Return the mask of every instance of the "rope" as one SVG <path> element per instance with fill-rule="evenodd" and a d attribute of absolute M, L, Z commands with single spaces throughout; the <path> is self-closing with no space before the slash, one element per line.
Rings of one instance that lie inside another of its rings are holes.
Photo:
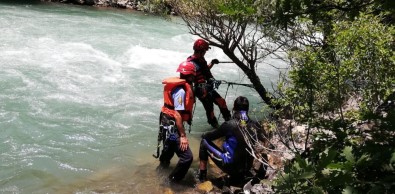
<path fill-rule="evenodd" d="M 225 80 L 218 80 L 224 83 L 228 84 L 228 86 L 231 85 L 238 85 L 247 87 L 254 88 L 253 84 L 245 84 L 233 82 L 229 82 Z"/>
<path fill-rule="evenodd" d="M 196 102 L 194 104 L 193 113 L 192 111 L 192 115 L 193 117 L 196 107 Z M 191 131 L 192 122 L 191 120 L 191 124 L 189 126 L 189 135 Z M 196 98 L 194 99 L 196 100 Z"/>
<path fill-rule="evenodd" d="M 226 98 L 230 85 L 229 83 L 225 94 L 224 99 L 226 102 Z M 219 115 L 218 115 L 217 119 L 219 119 L 221 115 L 221 111 L 219 111 Z M 221 82 L 222 82 L 222 81 L 221 80 Z"/>
<path fill-rule="evenodd" d="M 229 82 L 225 80 L 217 80 L 220 81 L 222 83 L 228 84 L 228 85 L 224 98 L 225 101 L 226 99 L 226 97 L 230 86 L 233 85 L 231 86 L 235 85 L 238 85 L 247 87 L 254 88 L 253 84 L 245 84 L 233 82 Z M 219 119 L 221 115 L 221 112 L 220 112 L 217 118 Z"/>

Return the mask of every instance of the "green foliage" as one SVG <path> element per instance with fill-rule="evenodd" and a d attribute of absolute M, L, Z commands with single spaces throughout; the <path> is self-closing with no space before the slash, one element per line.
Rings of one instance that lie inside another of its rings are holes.
<path fill-rule="evenodd" d="M 318 131 L 312 135 L 313 140 L 307 156 L 303 157 L 297 153 L 295 159 L 285 167 L 284 173 L 277 179 L 276 188 L 279 193 L 389 193 L 395 189 L 395 123 L 395 117 L 394 110 L 389 112 L 386 118 L 375 113 L 375 109 L 391 94 L 395 92 L 395 64 L 394 41 L 395 27 L 383 25 L 381 17 L 361 14 L 352 21 L 339 21 L 331 27 L 332 31 L 326 38 L 325 47 L 306 46 L 292 52 L 290 56 L 292 63 L 292 70 L 289 75 L 292 85 L 288 87 L 280 86 L 285 92 L 285 97 L 279 101 L 291 106 L 296 120 L 302 123 L 306 123 Z M 350 106 L 351 101 L 354 105 Z"/>
<path fill-rule="evenodd" d="M 355 193 L 374 193 L 380 191 L 379 193 L 384 193 L 389 191 L 394 188 L 393 182 L 395 178 L 394 169 L 394 164 L 390 165 L 389 159 L 390 153 L 394 154 L 395 150 L 388 145 L 381 147 L 388 151 L 383 153 L 377 152 L 381 149 L 375 149 L 376 153 L 368 152 L 363 148 L 360 150 L 354 150 L 354 147 L 346 146 L 338 152 L 338 148 L 330 147 L 323 151 L 312 152 L 310 157 L 306 159 L 299 156 L 295 157 L 293 162 L 285 167 L 284 174 L 278 178 L 276 190 L 280 193 L 346 193 L 350 192 Z M 360 151 L 365 151 L 362 155 Z"/>
<path fill-rule="evenodd" d="M 395 18 L 394 11 L 395 13 L 395 2 L 391 0 L 319 0 L 276 0 L 276 10 L 274 19 L 277 25 L 285 27 L 292 25 L 300 21 L 301 18 L 307 18 L 315 24 L 322 27 L 325 32 L 330 32 L 330 26 L 335 22 L 339 21 L 352 20 L 358 16 L 360 12 L 366 13 L 383 14 L 386 21 L 391 24 L 394 24 Z"/>
<path fill-rule="evenodd" d="M 143 1 L 140 5 L 144 7 L 144 10 L 151 13 L 160 15 L 165 18 L 169 18 L 168 17 L 171 11 L 171 8 L 168 3 L 167 0 L 146 0 L 148 1 Z"/>
<path fill-rule="evenodd" d="M 330 52 L 326 49 L 309 46 L 302 50 L 291 53 L 290 57 L 293 58 L 293 70 L 289 75 L 294 87 L 286 91 L 288 99 L 298 105 L 295 109 L 302 115 L 307 115 L 307 107 L 313 108 L 313 112 L 320 114 L 330 111 L 337 111 L 352 96 L 362 96 L 362 101 L 361 106 L 366 114 L 373 111 L 386 97 L 394 91 L 395 79 L 395 57 L 393 49 L 395 31 L 393 27 L 385 26 L 379 23 L 379 18 L 362 15 L 359 19 L 353 22 L 340 22 L 334 26 L 334 34 L 328 38 L 327 46 L 331 48 Z"/>
<path fill-rule="evenodd" d="M 393 46 L 395 32 L 393 27 L 388 27 L 380 24 L 377 18 L 370 20 L 370 16 L 363 16 L 351 24 L 351 29 L 349 23 L 343 22 L 335 26 L 334 30 L 338 32 L 335 36 L 332 37 L 334 51 L 342 66 L 349 66 L 350 68 L 346 69 L 345 76 L 348 80 L 353 80 L 353 86 L 360 91 L 363 100 L 362 107 L 368 111 L 371 111 L 380 104 L 382 99 L 392 93 L 395 82 L 395 58 Z"/>
<path fill-rule="evenodd" d="M 257 12 L 256 7 L 253 6 L 255 1 L 253 0 L 238 0 L 234 1 L 223 1 L 219 3 L 219 10 L 223 13 L 230 16 L 235 16 L 237 17 L 254 15 Z"/>
<path fill-rule="evenodd" d="M 186 5 L 187 9 L 193 7 L 195 11 L 203 14 L 204 15 L 212 15 L 203 12 L 213 12 L 212 14 L 219 16 L 220 15 L 227 18 L 231 20 L 242 21 L 250 22 L 257 21 L 260 14 L 266 10 L 265 6 L 266 7 L 270 5 L 270 0 L 262 0 L 258 1 L 254 0 L 213 0 L 209 1 L 201 0 L 169 0 L 175 5 L 179 8 L 181 3 L 174 4 L 174 2 L 182 2 L 182 6 Z"/>

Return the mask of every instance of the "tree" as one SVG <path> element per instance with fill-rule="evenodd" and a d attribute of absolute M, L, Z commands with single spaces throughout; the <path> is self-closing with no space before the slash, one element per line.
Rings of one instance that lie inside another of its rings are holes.
<path fill-rule="evenodd" d="M 292 71 L 290 73 L 291 84 L 287 89 L 284 100 L 294 105 L 294 112 L 299 122 L 307 122 L 311 128 L 315 128 L 314 141 L 310 140 L 311 150 L 307 156 L 303 157 L 297 153 L 294 161 L 285 167 L 284 175 L 279 179 L 278 191 L 286 193 L 338 193 L 342 192 L 371 193 L 388 193 L 395 188 L 393 182 L 395 175 L 395 154 L 394 143 L 395 109 L 389 110 L 385 116 L 375 113 L 375 109 L 394 92 L 395 80 L 395 64 L 394 41 L 395 27 L 382 24 L 382 17 L 360 14 L 355 20 L 338 22 L 333 26 L 331 34 L 327 38 L 328 47 L 334 55 L 329 59 L 327 54 L 328 48 L 307 46 L 291 55 L 293 59 Z M 350 100 L 354 100 L 353 106 L 349 105 Z"/>
<path fill-rule="evenodd" d="M 285 166 L 278 179 L 276 190 L 282 193 L 345 193 L 358 192 L 385 193 L 394 189 L 395 170 L 395 151 L 393 146 L 395 142 L 395 110 L 390 108 L 387 114 L 379 115 L 376 110 L 388 99 L 395 98 L 395 87 L 394 18 L 394 3 L 390 0 L 272 0 L 239 1 L 235 0 L 194 1 L 172 0 L 174 6 L 189 28 L 191 33 L 200 36 L 219 48 L 246 74 L 266 103 L 272 106 L 276 104 L 289 108 L 295 121 L 307 126 L 304 150 L 296 146 L 293 140 L 291 131 L 282 140 L 296 157 Z M 255 71 L 257 62 L 279 51 L 286 51 L 290 69 L 274 100 L 265 90 L 258 90 L 261 84 Z M 251 147 L 251 155 L 258 157 Z"/>
<path fill-rule="evenodd" d="M 208 41 L 210 45 L 220 48 L 245 74 L 251 82 L 263 101 L 271 107 L 276 107 L 272 101 L 273 97 L 262 84 L 256 70 L 259 63 L 269 56 L 274 55 L 281 49 L 281 45 L 277 45 L 273 42 L 270 42 L 270 36 L 273 32 L 274 28 L 270 28 L 267 21 L 260 20 L 259 18 L 263 18 L 261 13 L 265 13 L 274 9 L 271 4 L 264 4 L 264 1 L 244 0 L 246 1 L 234 0 L 213 0 L 209 1 L 205 0 L 170 0 L 169 2 L 175 11 L 185 22 L 191 34 L 196 35 Z"/>
<path fill-rule="evenodd" d="M 380 15 L 382 20 L 381 22 L 387 25 L 395 25 L 395 1 L 389 0 L 340 0 L 336 1 L 330 0 L 276 0 L 276 7 L 273 16 L 273 24 L 284 30 L 282 36 L 290 38 L 290 43 L 293 43 L 297 42 L 297 45 L 291 44 L 287 47 L 288 50 L 307 45 L 321 47 L 327 50 L 328 57 L 333 56 L 331 49 L 327 44 L 327 37 L 331 36 L 335 24 L 342 21 L 353 21 L 358 17 L 360 13 L 366 13 L 374 15 Z M 320 40 L 315 37 L 313 33 L 318 33 L 323 36 Z M 331 59 L 334 61 L 337 59 Z"/>

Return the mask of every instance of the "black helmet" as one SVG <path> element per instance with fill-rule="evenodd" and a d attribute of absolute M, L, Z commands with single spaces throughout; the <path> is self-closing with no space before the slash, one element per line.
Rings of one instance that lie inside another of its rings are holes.
<path fill-rule="evenodd" d="M 248 111 L 249 109 L 249 102 L 247 98 L 243 96 L 240 96 L 235 99 L 234 104 L 233 110 L 236 111 Z"/>

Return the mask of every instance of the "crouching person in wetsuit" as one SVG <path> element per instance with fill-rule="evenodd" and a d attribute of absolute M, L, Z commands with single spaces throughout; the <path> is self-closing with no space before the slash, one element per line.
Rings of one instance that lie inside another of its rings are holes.
<path fill-rule="evenodd" d="M 231 120 L 225 122 L 216 130 L 203 134 L 199 152 L 200 163 L 199 166 L 199 181 L 206 181 L 207 171 L 207 165 L 208 157 L 210 157 L 215 164 L 224 172 L 230 176 L 229 182 L 233 184 L 243 184 L 251 178 L 257 178 L 261 179 L 264 178 L 266 171 L 266 166 L 261 165 L 261 168 L 253 172 L 253 162 L 254 158 L 248 153 L 247 149 L 249 150 L 245 137 L 250 138 L 249 140 L 252 144 L 258 141 L 265 141 L 265 135 L 261 125 L 257 122 L 250 119 L 248 115 L 249 103 L 247 97 L 239 96 L 234 102 L 233 115 Z M 212 141 L 224 137 L 226 137 L 221 147 L 216 146 Z"/>
<path fill-rule="evenodd" d="M 159 158 L 160 160 L 160 166 L 164 167 L 168 167 L 172 158 L 175 154 L 178 156 L 179 160 L 174 170 L 170 173 L 169 177 L 170 181 L 179 181 L 184 178 L 193 160 L 193 157 L 186 134 L 183 122 L 191 124 L 192 118 L 192 110 L 194 102 L 195 102 L 192 88 L 192 84 L 196 73 L 194 64 L 189 62 L 182 62 L 176 71 L 181 73 L 179 78 L 175 77 L 166 79 L 163 81 L 164 87 L 164 104 L 161 111 L 160 118 L 160 126 L 162 131 L 163 147 L 162 153 Z"/>

